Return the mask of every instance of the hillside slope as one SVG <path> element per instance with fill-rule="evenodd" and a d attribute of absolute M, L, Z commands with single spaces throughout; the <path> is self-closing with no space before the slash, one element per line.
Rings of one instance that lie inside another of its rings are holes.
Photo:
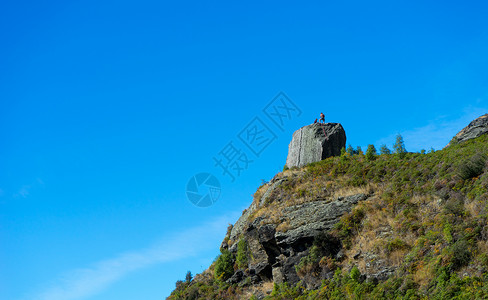
<path fill-rule="evenodd" d="M 168 299 L 340 299 L 344 298 L 383 299 L 446 299 L 455 297 L 485 299 L 488 295 L 488 134 L 460 143 L 454 143 L 442 150 L 429 153 L 385 154 L 372 156 L 344 154 L 277 174 L 273 180 L 257 189 L 252 204 L 230 229 L 221 246 L 221 254 L 207 270 L 190 281 L 179 283 Z"/>

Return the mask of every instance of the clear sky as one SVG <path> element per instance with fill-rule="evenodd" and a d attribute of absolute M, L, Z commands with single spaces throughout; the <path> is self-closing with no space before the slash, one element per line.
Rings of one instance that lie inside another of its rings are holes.
<path fill-rule="evenodd" d="M 391 146 L 397 133 L 402 133 L 408 151 L 442 147 L 471 120 L 488 112 L 488 3 L 484 1 L 310 1 L 303 3 L 283 1 L 2 1 L 0 3 L 0 299 L 61 299 L 164 299 L 174 287 L 175 281 L 184 278 L 188 269 L 194 274 L 203 271 L 216 257 L 228 223 L 233 223 L 251 201 L 253 193 L 263 180 L 269 180 L 283 168 L 293 131 L 310 123 L 323 111 L 328 122 L 340 122 L 346 130 L 348 144 L 365 147 L 370 144 Z M 203 208 L 191 204 L 185 192 L 188 180 L 201 171 L 211 173 L 221 184 L 221 195 L 213 205 Z M 279 128 L 263 111 L 281 91 L 296 105 Z M 243 154 L 249 161 L 234 181 L 215 163 L 232 145 L 242 168 Z M 261 149 L 254 154 L 241 139 L 258 126 L 266 129 L 269 136 L 249 142 Z"/>

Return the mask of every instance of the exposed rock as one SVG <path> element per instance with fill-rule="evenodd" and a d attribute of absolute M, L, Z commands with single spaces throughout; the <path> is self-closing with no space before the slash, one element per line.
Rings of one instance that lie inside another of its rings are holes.
<path fill-rule="evenodd" d="M 335 258 L 339 261 L 343 260 L 345 256 L 344 251 L 342 248 L 336 255 Z"/>
<path fill-rule="evenodd" d="M 281 284 L 281 283 L 285 282 L 285 278 L 280 265 L 275 267 L 274 266 L 272 270 L 273 282 L 277 284 Z"/>
<path fill-rule="evenodd" d="M 238 241 L 237 240 L 240 235 L 246 226 L 248 226 L 248 221 L 249 217 L 255 209 L 254 204 L 252 204 L 241 216 L 232 227 L 230 235 L 230 240 L 233 242 L 233 246 L 236 246 Z M 230 248 L 233 249 L 233 247 Z"/>
<path fill-rule="evenodd" d="M 339 220 L 342 215 L 351 211 L 354 205 L 368 197 L 365 193 L 344 197 L 340 197 L 333 201 L 316 201 L 284 208 L 282 212 L 282 221 L 289 224 L 287 232 L 276 231 L 276 224 L 266 224 L 267 219 L 258 217 L 251 221 L 247 220 L 241 220 L 240 229 L 234 232 L 234 244 L 229 248 L 232 253 L 237 253 L 237 240 L 239 236 L 247 241 L 248 249 L 251 255 L 248 267 L 249 277 L 255 281 L 263 281 L 272 280 L 276 283 L 287 282 L 291 284 L 297 283 L 300 279 L 296 273 L 295 266 L 299 263 L 301 258 L 308 254 L 308 250 L 316 237 L 331 229 Z M 319 277 L 306 279 L 308 286 L 312 287 L 320 284 L 320 280 L 334 275 L 329 270 L 318 270 Z M 340 245 L 331 240 L 324 242 L 332 248 L 327 255 L 335 257 L 340 250 Z M 232 281 L 241 279 L 239 274 L 233 274 Z"/>
<path fill-rule="evenodd" d="M 266 202 L 266 201 L 274 190 L 278 187 L 285 181 L 288 179 L 285 177 L 283 177 L 273 182 L 269 188 L 268 188 L 259 201 L 259 207 L 262 207 Z"/>
<path fill-rule="evenodd" d="M 233 227 L 230 234 L 231 246 L 227 248 L 236 255 L 239 238 L 246 240 L 249 253 L 249 263 L 245 272 L 241 270 L 236 271 L 228 281 L 229 283 L 242 285 L 247 284 L 254 284 L 271 280 L 276 283 L 286 282 L 293 284 L 303 280 L 307 287 L 312 288 L 321 285 L 321 280 L 333 276 L 333 271 L 323 267 L 318 268 L 314 273 L 301 278 L 297 274 L 295 268 L 303 257 L 308 256 L 309 249 L 314 241 L 332 228 L 339 221 L 341 216 L 351 211 L 354 206 L 360 201 L 367 199 L 370 195 L 360 194 L 343 197 L 339 197 L 332 201 L 328 200 L 319 200 L 283 208 L 280 214 L 281 222 L 287 222 L 286 231 L 276 230 L 278 224 L 270 223 L 270 219 L 266 216 L 260 216 L 250 220 L 251 213 L 257 209 L 259 203 L 263 203 L 262 199 L 270 196 L 274 189 L 278 189 L 287 178 L 274 178 L 270 183 L 268 188 L 260 199 L 256 199 L 251 207 L 245 211 Z M 325 255 L 342 259 L 344 255 L 340 243 L 332 240 L 324 240 L 323 243 L 330 246 Z"/>
<path fill-rule="evenodd" d="M 464 142 L 465 141 L 476 138 L 484 134 L 488 134 L 488 114 L 485 114 L 474 120 L 466 127 L 456 134 L 449 144 L 446 146 L 449 146 L 454 143 Z"/>
<path fill-rule="evenodd" d="M 324 231 L 330 230 L 338 222 L 340 217 L 344 214 L 351 211 L 352 207 L 361 200 L 365 200 L 367 197 L 364 193 L 343 198 L 343 200 L 337 200 L 332 202 L 320 201 L 311 202 L 299 205 L 288 207 L 284 209 L 284 219 L 288 221 L 292 229 L 285 232 L 277 232 L 275 236 L 278 245 L 282 248 L 292 247 L 294 251 L 298 252 L 302 251 L 310 246 L 315 236 Z"/>
<path fill-rule="evenodd" d="M 308 289 L 316 289 L 320 287 L 323 279 L 331 279 L 334 275 L 334 271 L 333 271 L 326 267 L 321 267 L 317 265 L 316 265 L 314 269 L 309 272 L 307 272 L 304 276 L 300 278 L 302 282 L 303 285 Z"/>
<path fill-rule="evenodd" d="M 278 283 L 287 282 L 291 284 L 295 284 L 300 281 L 300 279 L 297 274 L 295 269 L 295 265 L 297 265 L 300 261 L 300 259 L 308 254 L 308 250 L 303 252 L 299 253 L 289 257 L 285 257 L 274 265 L 272 270 L 273 278 L 273 282 Z"/>
<path fill-rule="evenodd" d="M 250 265 L 249 269 L 250 273 L 259 276 L 259 279 L 265 281 L 263 280 L 268 280 L 272 279 L 272 269 L 270 264 L 266 261 L 262 261 L 254 265 Z"/>
<path fill-rule="evenodd" d="M 258 232 L 259 240 L 261 243 L 265 243 L 269 242 L 273 240 L 275 236 L 275 228 L 276 226 L 272 224 L 268 224 L 258 228 Z"/>
<path fill-rule="evenodd" d="M 246 233 L 245 239 L 247 240 L 249 252 L 252 253 L 252 258 L 250 262 L 251 265 L 255 265 L 262 263 L 266 263 L 269 264 L 269 261 L 273 259 L 273 258 L 268 256 L 268 254 L 265 249 L 264 245 L 259 242 L 259 240 L 258 235 L 256 230 L 253 230 L 253 231 Z M 251 266 L 249 267 L 252 268 Z"/>
<path fill-rule="evenodd" d="M 325 159 L 332 156 L 339 156 L 342 148 L 346 146 L 346 134 L 341 124 L 337 123 L 330 123 L 322 124 L 316 123 L 311 125 L 305 126 L 294 132 L 292 139 L 289 145 L 289 150 L 286 165 L 289 167 L 301 167 L 307 164 Z"/>
<path fill-rule="evenodd" d="M 223 249 L 228 249 L 228 244 L 226 240 L 225 240 L 223 241 L 222 242 L 220 248 Z"/>
<path fill-rule="evenodd" d="M 254 299 L 261 300 L 263 299 L 267 296 L 261 291 L 256 291 L 253 296 L 256 298 Z"/>
<path fill-rule="evenodd" d="M 237 270 L 226 282 L 231 284 L 235 284 L 240 282 L 244 278 L 244 274 L 243 270 Z"/>
<path fill-rule="evenodd" d="M 282 183 L 288 179 L 285 175 L 284 177 L 280 178 L 274 178 L 269 182 L 269 186 L 261 197 L 261 198 L 251 204 L 251 205 L 241 216 L 236 222 L 233 226 L 230 235 L 230 241 L 237 242 L 238 237 L 242 234 L 244 229 L 248 226 L 248 220 L 250 215 L 258 208 L 264 205 L 271 194 L 275 189 L 279 188 Z"/>
<path fill-rule="evenodd" d="M 376 282 L 385 280 L 395 272 L 397 268 L 395 267 L 383 267 L 378 273 L 366 275 L 368 281 Z"/>

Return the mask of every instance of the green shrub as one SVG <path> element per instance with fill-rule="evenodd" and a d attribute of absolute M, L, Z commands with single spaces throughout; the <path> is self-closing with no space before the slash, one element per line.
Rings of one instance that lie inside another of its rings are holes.
<path fill-rule="evenodd" d="M 469 251 L 469 247 L 468 243 L 464 240 L 457 240 L 452 246 L 450 250 L 450 254 L 452 255 L 451 260 L 452 267 L 455 271 L 456 270 L 466 265 L 470 262 L 471 258 L 471 252 Z"/>
<path fill-rule="evenodd" d="M 391 150 L 384 144 L 380 147 L 380 154 L 391 154 Z"/>
<path fill-rule="evenodd" d="M 351 156 L 355 154 L 355 151 L 351 145 L 349 144 L 346 150 L 347 153 Z"/>
<path fill-rule="evenodd" d="M 358 145 L 355 151 L 355 153 L 359 155 L 363 155 L 364 154 L 361 147 L 359 146 Z"/>
<path fill-rule="evenodd" d="M 459 167 L 458 173 L 462 179 L 466 180 L 469 179 L 476 177 L 482 174 L 484 168 L 486 163 L 486 156 L 478 153 L 467 159 L 463 160 Z"/>
<path fill-rule="evenodd" d="M 296 299 L 302 295 L 305 290 L 306 289 L 302 286 L 300 282 L 295 285 L 290 285 L 286 282 L 279 284 L 275 283 L 271 295 L 272 299 Z"/>
<path fill-rule="evenodd" d="M 185 286 L 183 281 L 181 280 L 177 280 L 175 284 L 176 290 L 180 290 L 184 289 Z"/>
<path fill-rule="evenodd" d="M 398 250 L 409 249 L 410 247 L 407 243 L 402 240 L 398 238 L 396 238 L 387 243 L 387 248 L 388 252 L 392 252 L 396 250 Z"/>
<path fill-rule="evenodd" d="M 361 227 L 361 222 L 365 215 L 364 209 L 356 207 L 352 212 L 345 214 L 341 217 L 339 222 L 335 224 L 334 229 L 335 234 L 341 239 L 343 245 L 346 249 L 350 248 L 352 236 L 358 232 Z"/>
<path fill-rule="evenodd" d="M 247 268 L 248 264 L 248 248 L 247 241 L 244 239 L 240 239 L 237 246 L 237 250 L 236 261 L 237 267 L 238 269 L 242 269 Z"/>
<path fill-rule="evenodd" d="M 481 255 L 479 257 L 481 263 L 485 268 L 488 267 L 488 253 L 481 253 Z"/>
<path fill-rule="evenodd" d="M 396 137 L 396 141 L 394 145 L 393 146 L 394 149 L 396 154 L 398 154 L 399 158 L 403 159 L 405 156 L 407 152 L 405 146 L 403 138 L 399 133 Z"/>
<path fill-rule="evenodd" d="M 373 144 L 369 144 L 365 156 L 368 161 L 372 161 L 376 159 L 377 153 L 377 151 Z"/>
<path fill-rule="evenodd" d="M 307 256 L 302 257 L 297 265 L 295 265 L 295 270 L 297 274 L 302 275 L 306 273 L 311 269 L 313 265 L 317 264 L 321 257 L 321 253 L 320 248 L 314 245 L 310 248 L 309 253 Z"/>
<path fill-rule="evenodd" d="M 444 210 L 446 214 L 458 215 L 462 215 L 464 211 L 464 204 L 463 199 L 456 197 L 450 197 L 446 202 L 444 208 Z"/>
<path fill-rule="evenodd" d="M 297 192 L 298 197 L 303 197 L 305 196 L 307 191 L 304 189 L 298 189 Z"/>
<path fill-rule="evenodd" d="M 355 266 L 351 269 L 350 274 L 350 278 L 355 281 L 358 282 L 361 275 L 361 274 L 357 266 Z"/>
<path fill-rule="evenodd" d="M 223 249 L 221 253 L 217 259 L 215 263 L 214 272 L 214 278 L 217 280 L 224 281 L 231 277 L 232 276 L 234 271 L 233 266 L 233 262 L 232 255 L 229 250 L 225 249 Z"/>

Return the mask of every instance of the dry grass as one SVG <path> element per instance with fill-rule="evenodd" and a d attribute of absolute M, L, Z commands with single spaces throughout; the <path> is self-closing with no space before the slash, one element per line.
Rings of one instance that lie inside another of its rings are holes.
<path fill-rule="evenodd" d="M 288 177 L 293 176 L 304 176 L 302 175 L 306 173 L 305 172 L 304 170 L 296 169 L 288 169 L 278 174 L 279 179 L 280 178 L 288 176 Z"/>
<path fill-rule="evenodd" d="M 398 235 L 394 229 L 399 226 L 398 221 L 387 208 L 386 204 L 380 197 L 374 196 L 361 203 L 368 212 L 362 222 L 362 228 L 352 243 L 353 247 L 345 252 L 347 259 L 343 262 L 343 266 L 348 266 L 357 265 L 361 272 L 376 272 L 377 265 L 375 261 L 380 260 L 388 262 L 388 265 L 395 266 L 400 266 L 409 250 L 408 247 L 403 249 L 395 249 L 389 253 L 387 246 L 389 242 L 397 238 L 403 241 L 408 245 L 412 246 L 417 238 L 413 233 L 409 233 Z M 361 251 L 361 255 L 358 260 L 354 260 L 353 256 Z M 354 193 L 360 191 L 358 188 L 351 192 Z"/>
<path fill-rule="evenodd" d="M 332 191 L 330 197 L 330 198 L 335 199 L 339 197 L 345 197 L 363 193 L 364 194 L 371 194 L 378 190 L 378 186 L 374 184 L 370 183 L 367 183 L 369 184 L 363 186 L 357 187 L 343 187 Z"/>
<path fill-rule="evenodd" d="M 416 214 L 418 217 L 420 222 L 425 225 L 431 226 L 435 226 L 435 219 L 438 217 L 442 210 L 440 200 L 436 199 L 431 196 L 414 196 L 411 201 L 413 203 L 418 205 L 418 213 Z"/>
<path fill-rule="evenodd" d="M 417 265 L 417 269 L 413 275 L 413 281 L 419 285 L 421 289 L 425 289 L 430 283 L 434 277 L 435 276 L 434 272 L 435 268 L 430 264 L 425 265 L 424 266 L 423 261 L 420 261 L 419 265 Z"/>
<path fill-rule="evenodd" d="M 246 289 L 239 299 L 246 300 L 250 299 L 250 298 L 258 292 L 262 292 L 266 296 L 268 291 L 273 290 L 274 284 L 272 281 L 266 281 L 264 282 Z"/>
<path fill-rule="evenodd" d="M 404 249 L 400 250 L 396 250 L 390 253 L 388 259 L 389 265 L 394 266 L 400 266 L 401 264 L 404 260 L 405 256 L 409 251 L 410 250 Z"/>
<path fill-rule="evenodd" d="M 372 230 L 380 228 L 392 228 L 395 226 L 396 222 L 394 218 L 391 214 L 387 209 L 387 204 L 382 201 L 379 197 L 375 196 L 368 199 L 365 203 L 366 208 L 368 212 L 363 222 L 363 227 L 365 231 Z"/>
<path fill-rule="evenodd" d="M 290 225 L 288 221 L 283 221 L 285 222 L 281 222 L 276 228 L 276 231 L 281 232 L 286 232 L 291 229 Z"/>
<path fill-rule="evenodd" d="M 271 224 L 277 224 L 281 222 L 282 217 L 282 213 L 281 209 L 277 209 L 276 205 L 268 205 L 270 206 L 260 208 L 256 211 L 253 213 L 252 218 L 248 221 L 250 222 L 259 217 L 265 217 L 265 221 L 264 219 L 262 222 L 264 226 L 264 223 Z"/>
<path fill-rule="evenodd" d="M 477 245 L 479 253 L 488 253 L 488 241 L 481 240 L 477 242 Z"/>
<path fill-rule="evenodd" d="M 473 201 L 466 203 L 465 204 L 465 209 L 469 212 L 471 216 L 478 216 L 485 206 L 486 204 L 479 200 L 473 200 Z"/>
<path fill-rule="evenodd" d="M 259 187 L 255 193 L 253 195 L 253 203 L 256 202 L 257 205 L 264 194 L 271 185 L 268 183 Z"/>

